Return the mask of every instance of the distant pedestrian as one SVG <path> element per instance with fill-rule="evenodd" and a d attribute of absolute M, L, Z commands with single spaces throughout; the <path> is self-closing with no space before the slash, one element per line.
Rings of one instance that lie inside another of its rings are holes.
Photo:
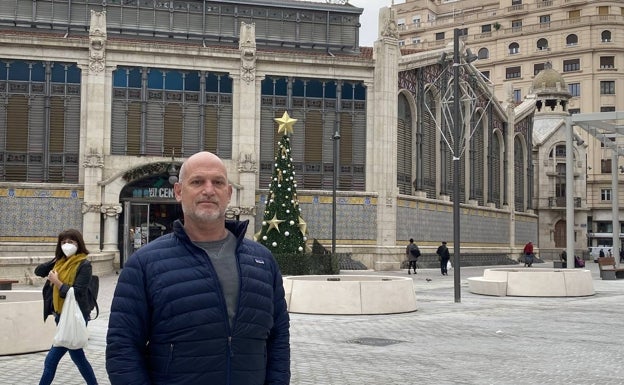
<path fill-rule="evenodd" d="M 620 260 L 620 262 L 624 262 L 624 249 L 620 248 L 619 254 Z"/>
<path fill-rule="evenodd" d="M 605 256 L 605 254 L 604 249 L 601 248 L 599 252 L 599 258 L 604 258 Z"/>
<path fill-rule="evenodd" d="M 411 274 L 410 269 L 413 268 L 414 274 L 417 274 L 416 270 L 417 266 L 417 261 L 421 254 L 421 253 L 418 247 L 414 242 L 413 238 L 410 238 L 408 246 L 406 248 L 406 254 L 408 262 L 408 274 Z"/>
<path fill-rule="evenodd" d="M 447 246 L 447 242 L 444 240 L 437 250 L 436 253 L 440 262 L 441 274 L 444 275 L 448 275 L 447 266 L 450 259 L 450 254 Z"/>
<path fill-rule="evenodd" d="M 523 251 L 524 259 L 524 266 L 527 267 L 531 267 L 533 262 L 534 256 L 534 249 L 533 245 L 531 241 L 529 241 L 524 247 Z"/>

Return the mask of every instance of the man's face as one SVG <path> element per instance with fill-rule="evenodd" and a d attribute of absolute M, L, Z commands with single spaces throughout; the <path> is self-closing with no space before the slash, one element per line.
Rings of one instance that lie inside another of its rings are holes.
<path fill-rule="evenodd" d="M 181 203 L 185 221 L 191 221 L 205 223 L 223 219 L 232 194 L 232 186 L 228 183 L 226 170 L 218 158 L 214 158 L 206 156 L 194 159 L 185 166 L 184 179 L 174 185 L 174 189 L 177 201 Z"/>

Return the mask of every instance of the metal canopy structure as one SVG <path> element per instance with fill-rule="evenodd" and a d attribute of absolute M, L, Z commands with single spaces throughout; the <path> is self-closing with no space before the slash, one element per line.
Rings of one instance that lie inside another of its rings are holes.
<path fill-rule="evenodd" d="M 624 135 L 624 111 L 615 111 L 613 112 L 608 112 L 581 114 L 575 114 L 570 117 L 571 123 L 577 125 L 602 142 L 606 147 L 618 152 L 618 155 L 624 156 L 624 148 L 618 148 L 616 143 L 611 140 L 609 135 Z"/>
<path fill-rule="evenodd" d="M 619 267 L 619 259 L 618 252 L 621 246 L 619 237 L 620 231 L 618 198 L 618 160 L 619 156 L 624 156 L 624 148 L 619 148 L 617 142 L 611 139 L 620 135 L 624 135 L 624 111 L 607 112 L 582 114 L 575 114 L 568 117 L 566 126 L 566 178 L 571 178 L 565 182 L 572 186 L 572 138 L 573 134 L 572 125 L 577 125 L 602 142 L 604 147 L 612 150 L 612 165 L 611 169 L 612 183 L 611 193 L 612 211 L 612 227 L 614 260 Z M 574 255 L 573 236 L 574 217 L 573 215 L 574 205 L 571 188 L 566 190 L 566 199 L 567 255 Z M 573 258 L 568 258 L 567 262 L 568 268 L 573 267 Z"/>

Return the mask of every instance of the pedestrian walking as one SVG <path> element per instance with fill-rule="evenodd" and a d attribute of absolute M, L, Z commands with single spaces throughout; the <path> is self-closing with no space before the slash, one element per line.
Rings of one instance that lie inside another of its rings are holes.
<path fill-rule="evenodd" d="M 444 275 L 448 275 L 448 265 L 450 258 L 450 253 L 447 246 L 447 242 L 444 240 L 437 250 L 436 253 L 440 262 L 441 274 Z"/>
<path fill-rule="evenodd" d="M 55 252 L 55 256 L 51 261 L 38 265 L 34 271 L 37 276 L 48 278 L 42 290 L 43 296 L 43 315 L 45 321 L 49 315 L 54 315 L 54 321 L 58 325 L 67 293 L 72 287 L 78 305 L 83 315 L 86 324 L 89 319 L 91 310 L 88 297 L 88 288 L 92 273 L 92 266 L 86 255 L 90 254 L 86 247 L 82 235 L 78 230 L 69 229 L 61 232 L 58 236 Z M 76 349 L 69 349 L 65 347 L 53 345 L 47 353 L 44 363 L 44 369 L 38 385 L 50 385 L 54 379 L 59 362 L 67 352 L 88 385 L 97 385 L 97 380 L 91 365 L 88 361 L 82 348 Z"/>
<path fill-rule="evenodd" d="M 534 256 L 534 249 L 533 245 L 531 241 L 530 241 L 524 246 L 523 250 L 524 260 L 524 266 L 527 267 L 531 267 L 533 262 Z"/>
<path fill-rule="evenodd" d="M 414 268 L 413 269 L 414 274 L 417 274 L 417 270 L 416 272 L 418 258 L 420 257 L 421 253 L 418 247 L 414 242 L 414 238 L 410 238 L 409 243 L 406 248 L 406 255 L 408 263 L 408 274 L 411 274 L 410 269 Z"/>
<path fill-rule="evenodd" d="M 270 251 L 262 245 L 245 237 L 248 221 L 226 221 L 225 213 L 232 195 L 232 186 L 229 182 L 225 165 L 218 156 L 209 152 L 200 152 L 187 159 L 181 167 L 178 181 L 174 186 L 175 199 L 181 203 L 184 219 L 175 221 L 173 232 L 162 236 L 137 250 L 129 259 L 120 274 L 112 303 L 107 337 L 106 368 L 112 385 L 142 384 L 285 385 L 290 381 L 289 317 L 286 306 L 285 293 L 279 268 Z"/>

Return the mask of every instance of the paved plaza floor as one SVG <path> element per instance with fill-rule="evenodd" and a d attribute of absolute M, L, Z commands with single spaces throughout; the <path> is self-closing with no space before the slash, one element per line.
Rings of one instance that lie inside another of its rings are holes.
<path fill-rule="evenodd" d="M 471 294 L 468 290 L 467 277 L 482 276 L 484 267 L 461 267 L 461 301 L 456 303 L 453 271 L 442 277 L 438 269 L 420 269 L 416 275 L 407 275 L 406 270 L 386 272 L 346 271 L 341 274 L 370 274 L 411 277 L 414 281 L 418 311 L 402 314 L 354 316 L 291 314 L 292 385 L 352 385 L 464 384 L 624 384 L 624 280 L 602 281 L 599 276 L 597 265 L 590 261 L 587 266 L 592 272 L 596 294 L 590 297 L 562 298 L 492 297 Z M 86 351 L 101 385 L 109 384 L 105 369 L 105 338 L 112 295 L 118 276 L 111 274 L 101 278 L 99 303 L 101 310 L 99 318 L 89 324 L 91 338 Z M 0 357 L 0 385 L 29 385 L 38 383 L 46 352 Z M 73 385 L 83 384 L 82 378 L 67 355 L 61 362 L 54 384 Z M 543 263 L 532 268 L 552 267 L 552 263 Z M 16 285 L 18 289 L 39 289 L 32 286 Z"/>

